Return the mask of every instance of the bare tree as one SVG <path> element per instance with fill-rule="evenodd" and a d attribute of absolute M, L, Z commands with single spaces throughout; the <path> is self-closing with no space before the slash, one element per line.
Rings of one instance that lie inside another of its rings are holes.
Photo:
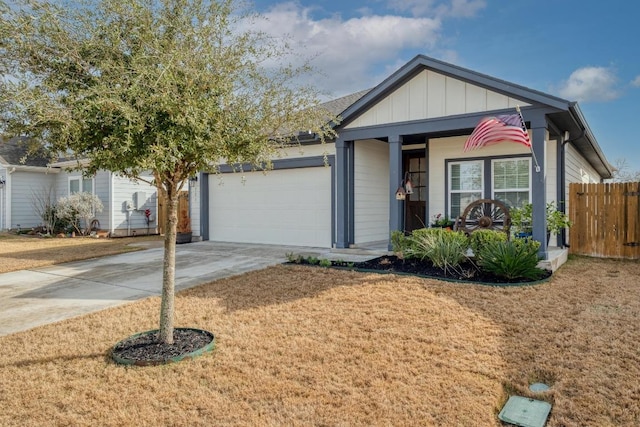
<path fill-rule="evenodd" d="M 57 218 L 55 206 L 56 194 L 55 187 L 51 184 L 32 191 L 31 202 L 32 207 L 41 219 L 47 235 L 53 234 Z"/>

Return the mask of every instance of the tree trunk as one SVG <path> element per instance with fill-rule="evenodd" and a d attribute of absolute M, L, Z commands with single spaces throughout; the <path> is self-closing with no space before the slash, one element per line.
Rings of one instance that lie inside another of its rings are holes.
<path fill-rule="evenodd" d="M 165 344 L 173 344 L 174 318 L 175 282 L 176 239 L 178 198 L 178 194 L 175 188 L 168 188 L 166 192 L 167 210 L 167 215 L 165 221 L 164 254 L 163 263 L 163 275 L 160 318 L 160 341 Z"/>

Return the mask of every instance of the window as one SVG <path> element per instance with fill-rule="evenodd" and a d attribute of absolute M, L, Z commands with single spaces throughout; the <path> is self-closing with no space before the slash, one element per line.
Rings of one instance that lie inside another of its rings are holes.
<path fill-rule="evenodd" d="M 450 218 L 455 218 L 461 215 L 464 210 L 471 202 L 483 198 L 493 198 L 501 201 L 510 207 L 522 206 L 531 201 L 531 157 L 526 157 L 492 159 L 488 158 L 466 161 L 448 161 L 448 209 Z M 490 171 L 490 175 L 485 176 L 485 170 Z"/>
<path fill-rule="evenodd" d="M 93 178 L 71 177 L 69 180 L 69 194 L 72 194 L 80 192 L 87 192 L 93 194 L 94 190 L 94 182 Z"/>
<path fill-rule="evenodd" d="M 449 204 L 450 218 L 455 218 L 461 215 L 465 207 L 472 202 L 483 197 L 484 179 L 484 162 L 480 160 L 471 161 L 453 162 L 449 163 Z"/>
<path fill-rule="evenodd" d="M 503 202 L 510 207 L 521 207 L 530 202 L 531 182 L 530 178 L 531 164 L 531 159 L 527 158 L 520 158 L 516 159 L 501 159 L 492 161 L 492 174 L 493 188 L 492 190 L 493 198 Z"/>

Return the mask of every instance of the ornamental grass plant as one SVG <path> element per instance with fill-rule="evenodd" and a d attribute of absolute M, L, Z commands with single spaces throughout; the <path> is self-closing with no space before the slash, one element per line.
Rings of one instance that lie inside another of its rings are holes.
<path fill-rule="evenodd" d="M 511 280 L 522 278 L 533 280 L 537 279 L 542 275 L 543 271 L 537 267 L 540 258 L 538 254 L 540 243 L 532 239 L 527 238 L 525 239 L 515 239 L 508 241 L 487 241 L 485 245 L 479 248 L 478 259 L 478 263 L 481 268 L 498 276 Z"/>

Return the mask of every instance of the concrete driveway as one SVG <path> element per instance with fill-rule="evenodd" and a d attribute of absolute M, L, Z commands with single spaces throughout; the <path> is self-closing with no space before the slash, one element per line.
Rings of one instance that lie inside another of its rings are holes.
<path fill-rule="evenodd" d="M 161 293 L 163 247 L 123 254 L 35 269 L 0 274 L 0 336 L 118 305 Z M 366 254 L 356 255 L 334 254 L 328 249 L 213 242 L 208 241 L 176 246 L 176 289 L 180 290 L 223 278 L 285 262 L 287 252 L 325 258 L 358 261 L 371 258 L 377 255 Z"/>

